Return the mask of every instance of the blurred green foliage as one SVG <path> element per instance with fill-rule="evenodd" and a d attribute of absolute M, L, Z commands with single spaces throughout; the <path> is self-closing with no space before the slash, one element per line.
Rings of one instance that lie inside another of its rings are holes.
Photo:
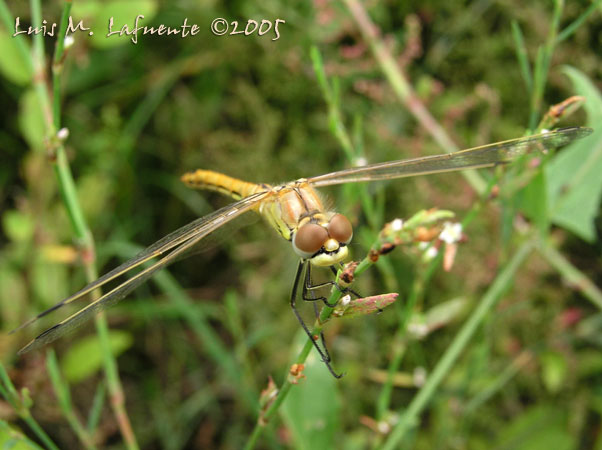
<path fill-rule="evenodd" d="M 99 270 L 103 273 L 167 233 L 229 202 L 217 195 L 190 191 L 179 182 L 180 174 L 200 167 L 257 182 L 280 182 L 340 169 L 351 164 L 331 132 L 328 110 L 310 59 L 310 46 L 319 47 L 327 76 L 337 88 L 341 119 L 369 163 L 442 152 L 392 92 L 344 2 L 311 2 L 111 1 L 76 0 L 71 15 L 97 30 L 93 36 L 77 32 L 62 74 L 62 123 L 69 131 L 66 148 L 82 208 L 95 240 Z M 153 278 L 108 313 L 130 419 L 141 448 L 241 448 L 256 423 L 259 393 L 271 375 L 281 384 L 294 354 L 297 324 L 287 303 L 297 261 L 289 245 L 260 223 L 222 231 L 215 244 Z M 347 373 L 341 381 L 332 380 L 322 365 L 309 363 L 306 375 L 260 440 L 260 448 L 368 448 L 413 398 L 426 370 L 428 374 L 505 262 L 530 219 L 593 284 L 602 284 L 600 229 L 600 129 L 594 137 L 558 154 L 527 193 L 514 193 L 486 204 L 467 229 L 468 242 L 461 245 L 452 272 L 438 271 L 420 291 L 404 340 L 393 341 L 403 307 L 391 308 L 380 315 L 329 323 L 326 330 L 336 369 Z M 402 448 L 567 448 L 602 448 L 601 423 L 602 411 L 602 313 L 542 257 L 534 253 L 517 274 L 506 295 L 445 378 Z M 32 328 L 8 337 L 7 332 L 86 284 L 77 248 L 46 149 L 43 112 L 23 59 L 9 30 L 0 25 L 0 198 L 1 227 L 0 274 L 1 358 L 17 388 L 28 387 L 34 402 L 31 413 L 60 448 L 79 448 L 74 432 L 62 415 L 45 368 L 43 350 L 16 358 L 16 351 L 36 333 Z M 522 30 L 527 60 L 533 65 L 554 21 L 550 2 L 435 1 L 417 2 L 365 2 L 366 9 L 423 103 L 461 148 L 522 136 L 529 127 L 532 105 L 518 59 L 511 23 L 515 21 Z M 379 219 L 367 217 L 356 186 L 326 189 L 332 204 L 352 219 L 355 229 L 352 257 L 362 258 L 383 223 L 431 207 L 451 209 L 462 219 L 478 199 L 458 173 L 365 186 Z M 599 8 L 554 49 L 538 119 L 548 107 L 576 94 L 587 96 L 584 109 L 561 121 L 560 126 L 585 125 L 601 129 L 602 20 Z M 123 447 L 105 394 L 100 353 L 90 324 L 54 344 L 77 414 L 87 419 L 99 448 Z M 356 285 L 365 296 L 395 290 L 404 299 L 413 292 L 426 270 L 419 257 L 394 251 Z M 127 37 L 103 37 L 109 17 L 132 24 L 137 14 L 145 14 L 144 25 L 179 27 L 185 18 L 201 27 L 198 36 L 139 36 L 137 45 Z M 215 36 L 209 27 L 217 16 L 238 21 L 284 18 L 277 42 L 270 36 Z M 406 350 L 387 413 L 379 418 L 376 405 L 393 348 L 402 345 Z M 16 442 L 16 448 L 35 448 L 18 430 L 26 425 L 6 402 L 0 405 L 2 443 Z M 563 6 L 560 30 L 577 20 L 591 4 L 579 0 Z M 10 12 L 28 27 L 32 16 L 27 2 L 7 1 Z M 62 1 L 43 1 L 43 19 L 59 22 Z M 46 55 L 52 55 L 56 38 L 44 37 Z"/>

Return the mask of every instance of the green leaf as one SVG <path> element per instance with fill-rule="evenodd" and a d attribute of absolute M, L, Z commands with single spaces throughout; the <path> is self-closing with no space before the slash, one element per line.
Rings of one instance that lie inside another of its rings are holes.
<path fill-rule="evenodd" d="M 549 226 L 548 203 L 546 200 L 547 193 L 546 172 L 541 170 L 518 196 L 520 204 L 520 209 L 526 214 L 528 218 L 534 222 L 542 234 L 545 234 Z"/>
<path fill-rule="evenodd" d="M 335 378 L 329 372 L 324 363 L 320 359 L 316 351 L 313 348 L 306 361 L 303 373 L 306 377 L 299 380 L 298 384 L 291 389 L 281 408 L 283 418 L 293 437 L 295 443 L 294 448 L 306 450 L 336 448 L 341 446 L 335 444 L 335 435 L 341 426 L 339 422 L 341 405 Z M 305 333 L 299 332 L 297 341 L 305 343 L 307 337 Z"/>
<path fill-rule="evenodd" d="M 557 393 L 561 389 L 565 381 L 568 370 L 567 362 L 562 354 L 555 352 L 545 352 L 540 357 L 540 361 L 542 372 L 542 381 L 550 393 Z"/>
<path fill-rule="evenodd" d="M 518 416 L 507 426 L 500 431 L 497 442 L 489 448 L 509 450 L 569 450 L 575 448 L 576 442 L 568 430 L 567 418 L 565 412 L 551 405 L 534 406 Z"/>
<path fill-rule="evenodd" d="M 11 426 L 3 420 L 0 420 L 0 448 L 14 450 L 41 450 L 42 448 L 22 434 L 20 431 Z"/>
<path fill-rule="evenodd" d="M 576 93 L 587 98 L 584 107 L 588 116 L 588 124 L 594 128 L 594 132 L 589 138 L 578 141 L 559 153 L 546 167 L 547 187 L 550 214 L 552 222 L 571 231 L 586 241 L 591 242 L 595 241 L 595 228 L 593 222 L 598 213 L 602 189 L 602 127 L 602 97 L 600 93 L 587 77 L 579 71 L 571 67 L 565 67 L 564 71 L 569 77 L 573 83 Z"/>
<path fill-rule="evenodd" d="M 16 84 L 23 86 L 29 84 L 32 78 L 32 73 L 29 68 L 30 66 L 24 61 L 22 53 L 18 49 L 16 43 L 16 39 L 23 39 L 22 35 L 14 37 L 2 30 L 0 30 L 0 73 L 6 78 Z"/>
<path fill-rule="evenodd" d="M 25 242 L 30 240 L 33 236 L 35 226 L 31 217 L 16 210 L 9 210 L 4 213 L 2 220 L 3 230 L 9 239 L 15 242 Z"/>
<path fill-rule="evenodd" d="M 73 344 L 61 361 L 61 369 L 67 381 L 73 383 L 81 381 L 87 378 L 97 372 L 101 368 L 103 360 L 101 345 L 97 335 L 90 335 L 79 340 Z M 113 330 L 109 332 L 109 342 L 113 355 L 118 356 L 126 350 L 132 345 L 133 341 L 131 334 L 118 330 Z"/>
<path fill-rule="evenodd" d="M 145 19 L 140 19 L 139 26 L 150 26 L 158 8 L 155 0 L 115 0 L 111 1 L 94 1 L 74 2 L 73 11 L 74 23 L 83 20 L 85 27 L 90 27 L 94 34 L 89 36 L 91 44 L 98 48 L 111 48 L 125 44 L 134 45 L 131 39 L 132 36 L 118 34 L 107 36 L 109 29 L 109 20 L 113 16 L 113 26 L 112 31 L 120 31 L 124 25 L 128 25 L 129 31 L 135 27 L 134 21 L 138 15 L 143 15 Z M 142 30 L 138 34 L 138 39 L 143 39 Z M 89 35 L 81 34 L 87 39 Z M 76 39 L 80 34 L 75 34 Z"/>
<path fill-rule="evenodd" d="M 21 96 L 19 108 L 19 127 L 25 139 L 32 149 L 42 149 L 44 145 L 45 129 L 45 125 L 41 105 L 37 94 L 34 89 L 30 89 Z"/>

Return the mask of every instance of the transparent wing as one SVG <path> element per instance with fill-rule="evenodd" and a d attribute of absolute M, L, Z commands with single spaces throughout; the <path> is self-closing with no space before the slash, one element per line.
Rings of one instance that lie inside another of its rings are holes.
<path fill-rule="evenodd" d="M 476 168 L 482 168 L 508 162 L 524 154 L 536 151 L 541 151 L 566 145 L 575 140 L 590 135 L 593 129 L 581 127 L 559 129 L 537 135 L 505 141 L 446 154 L 380 163 L 338 171 L 307 179 L 312 186 L 317 187 L 347 183 L 390 179 Z"/>
<path fill-rule="evenodd" d="M 73 295 L 61 301 L 22 325 L 13 332 L 26 326 L 55 310 L 82 297 L 95 289 L 152 259 L 172 249 L 172 251 L 145 269 L 128 279 L 118 286 L 72 315 L 41 334 L 19 351 L 19 355 L 53 341 L 90 318 L 93 314 L 116 303 L 149 278 L 158 270 L 164 268 L 201 241 L 206 236 L 233 219 L 248 211 L 270 193 L 261 192 L 245 198 L 194 221 L 170 234 L 144 250 L 136 256 L 88 285 Z"/>

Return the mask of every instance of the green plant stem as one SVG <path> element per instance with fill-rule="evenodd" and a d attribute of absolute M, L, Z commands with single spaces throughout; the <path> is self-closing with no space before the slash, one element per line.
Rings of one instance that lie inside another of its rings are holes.
<path fill-rule="evenodd" d="M 376 415 L 377 420 L 382 420 L 390 404 L 393 387 L 394 376 L 401 364 L 406 347 L 405 336 L 407 326 L 411 319 L 414 307 L 426 284 L 442 261 L 443 253 L 439 252 L 436 258 L 432 260 L 428 266 L 425 274 L 415 281 L 408 299 L 404 308 L 404 314 L 393 339 L 394 345 L 392 354 L 387 373 L 387 378 L 383 386 L 377 402 Z M 490 192 L 499 180 L 499 176 L 496 176 L 491 179 L 486 187 L 485 191 L 464 218 L 462 222 L 462 228 L 466 229 L 482 208 L 489 199 Z"/>
<path fill-rule="evenodd" d="M 556 38 L 556 43 L 559 43 L 563 41 L 573 34 L 591 14 L 597 10 L 602 2 L 602 0 L 594 0 L 590 5 L 579 17 L 558 34 Z"/>
<path fill-rule="evenodd" d="M 33 50 L 34 84 L 42 107 L 45 120 L 47 141 L 49 146 L 48 150 L 50 155 L 55 155 L 54 168 L 62 198 L 66 208 L 77 242 L 81 249 L 86 278 L 90 282 L 97 278 L 95 266 L 94 243 L 80 206 L 74 182 L 68 162 L 63 144 L 57 139 L 55 123 L 60 123 L 60 102 L 57 98 L 51 110 L 49 96 L 45 85 L 43 36 L 39 34 L 33 36 L 34 42 Z M 125 407 L 124 395 L 118 373 L 116 361 L 111 351 L 108 336 L 108 328 L 104 315 L 100 314 L 95 317 L 97 330 L 103 354 L 104 368 L 114 413 L 126 445 L 129 450 L 138 448 Z M 31 0 L 32 24 L 38 27 L 41 23 L 41 7 L 40 0 Z M 67 20 L 72 1 L 66 0 L 63 7 L 62 21 Z M 54 73 L 54 84 L 60 86 L 61 78 L 61 71 Z M 60 28 L 67 26 L 62 22 Z"/>
<path fill-rule="evenodd" d="M 11 406 L 17 414 L 28 426 L 46 447 L 51 450 L 60 450 L 33 417 L 30 412 L 31 400 L 28 396 L 27 390 L 23 389 L 21 394 L 18 393 L 6 371 L 4 365 L 0 362 L 0 393 Z"/>
<path fill-rule="evenodd" d="M 32 75 L 34 70 L 33 63 L 31 56 L 30 50 L 25 39 L 16 39 L 15 41 L 18 49 L 21 54 L 22 62 L 27 65 L 27 68 Z M 15 20 L 10 11 L 6 5 L 5 0 L 0 0 L 0 19 L 4 24 L 6 28 L 9 33 L 14 28 Z"/>
<path fill-rule="evenodd" d="M 548 74 L 552 56 L 556 45 L 559 25 L 564 5 L 564 0 L 554 0 L 554 6 L 553 17 L 546 42 L 544 46 L 539 48 L 536 59 L 533 81 L 533 88 L 531 92 L 530 105 L 529 131 L 533 131 L 537 125 L 542 103 Z"/>
<path fill-rule="evenodd" d="M 526 350 L 522 352 L 484 389 L 467 402 L 464 408 L 464 415 L 472 415 L 478 408 L 491 398 L 498 392 L 526 365 L 533 360 L 533 355 L 530 351 Z"/>
<path fill-rule="evenodd" d="M 58 365 L 55 352 L 49 349 L 46 360 L 48 371 L 55 393 L 59 401 L 59 405 L 72 428 L 83 446 L 87 449 L 96 449 L 92 438 L 77 416 L 72 403 L 69 387 L 62 377 Z"/>
<path fill-rule="evenodd" d="M 290 376 L 286 378 L 278 392 L 277 396 L 266 411 L 257 422 L 254 429 L 249 438 L 244 448 L 246 450 L 252 450 L 255 446 L 257 441 L 266 425 L 273 417 L 287 396 L 294 384 L 293 380 Z M 324 305 L 311 331 L 312 335 L 319 335 L 334 310 L 335 309 Z M 309 337 L 293 364 L 303 364 L 315 345 Z M 336 304 L 342 295 L 340 290 L 333 288 L 327 303 Z"/>
<path fill-rule="evenodd" d="M 598 308 L 602 310 L 602 292 L 586 275 L 573 265 L 555 248 L 549 242 L 539 241 L 537 247 L 538 252 L 547 260 L 549 264 L 553 266 L 569 284 L 575 288 L 593 304 Z"/>
<path fill-rule="evenodd" d="M 54 55 L 52 68 L 53 82 L 53 122 L 56 130 L 60 129 L 61 125 L 61 75 L 63 70 L 64 64 L 65 37 L 72 4 L 71 0 L 65 0 L 64 2 Z"/>
<path fill-rule="evenodd" d="M 100 343 L 104 366 L 105 374 L 110 395 L 110 402 L 121 433 L 127 448 L 131 450 L 137 450 L 139 447 L 128 416 L 125 406 L 125 397 L 119 376 L 116 362 L 110 346 L 108 327 L 104 313 L 100 313 L 95 320 L 96 328 Z"/>
<path fill-rule="evenodd" d="M 520 25 L 514 19 L 511 23 L 512 34 L 515 42 L 516 52 L 519 65 L 521 70 L 521 74 L 525 83 L 527 93 L 530 95 L 533 88 L 533 78 L 528 59 L 528 55 Z"/>
<path fill-rule="evenodd" d="M 106 394 L 106 381 L 104 380 L 100 380 L 96 387 L 96 391 L 93 402 L 88 415 L 88 420 L 86 428 L 91 434 L 96 428 L 100 420 Z"/>
<path fill-rule="evenodd" d="M 453 365 L 486 316 L 492 309 L 503 293 L 511 283 L 514 275 L 534 247 L 533 241 L 526 241 L 519 248 L 510 261 L 498 276 L 483 297 L 474 311 L 458 333 L 439 361 L 424 385 L 404 412 L 400 420 L 394 428 L 382 448 L 386 450 L 391 450 L 399 447 L 407 432 L 416 425 L 420 414 L 432 398 L 443 379 L 450 371 Z"/>
<path fill-rule="evenodd" d="M 418 97 L 410 84 L 380 37 L 377 28 L 373 23 L 359 0 L 343 0 L 348 8 L 359 27 L 364 38 L 369 44 L 370 48 L 397 97 L 408 110 L 444 151 L 453 152 L 459 149 L 443 128 L 433 117 Z M 474 170 L 466 170 L 461 173 L 477 193 L 481 194 L 485 189 L 485 183 L 481 176 Z"/>
<path fill-rule="evenodd" d="M 33 74 L 33 85 L 39 100 L 45 122 L 47 126 L 46 133 L 46 137 L 53 136 L 56 131 L 53 126 L 52 113 L 49 96 L 46 90 L 45 79 L 44 50 L 43 34 L 33 34 L 33 42 L 32 51 L 29 57 L 32 62 Z M 32 17 L 32 25 L 36 27 L 42 24 L 40 0 L 30 0 L 30 5 Z"/>
<path fill-rule="evenodd" d="M 342 118 L 338 101 L 338 94 L 337 89 L 331 86 L 326 75 L 321 55 L 317 47 L 313 46 L 310 51 L 310 53 L 315 73 L 325 101 L 328 107 L 329 122 L 331 131 L 339 143 L 348 160 L 352 164 L 357 164 L 357 159 L 362 156 L 361 152 L 353 145 L 352 140 Z M 360 186 L 359 189 L 362 207 L 366 218 L 375 231 L 378 227 L 379 216 L 374 210 L 374 202 L 364 186 Z M 334 79 L 334 86 L 339 86 Z"/>
<path fill-rule="evenodd" d="M 376 416 L 377 420 L 382 420 L 389 407 L 393 390 L 393 385 L 394 377 L 401 365 L 407 346 L 405 338 L 407 327 L 412 317 L 414 308 L 422 294 L 425 286 L 430 278 L 433 274 L 435 269 L 440 263 L 442 259 L 442 252 L 439 252 L 436 258 L 431 261 L 426 272 L 418 276 L 414 281 L 411 292 L 407 300 L 404 304 L 400 322 L 393 338 L 394 345 L 393 346 L 391 359 L 387 371 L 387 378 L 378 397 L 376 412 Z"/>

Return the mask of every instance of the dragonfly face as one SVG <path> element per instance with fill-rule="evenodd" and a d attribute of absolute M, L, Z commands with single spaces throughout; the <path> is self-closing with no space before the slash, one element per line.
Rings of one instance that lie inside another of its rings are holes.
<path fill-rule="evenodd" d="M 309 217 L 302 219 L 296 231 L 292 237 L 292 243 L 294 251 L 303 259 L 309 259 L 311 263 L 317 266 L 332 266 L 344 260 L 348 255 L 348 247 L 353 235 L 351 224 L 347 218 L 341 214 L 331 212 L 327 215 L 321 213 L 317 213 Z"/>

